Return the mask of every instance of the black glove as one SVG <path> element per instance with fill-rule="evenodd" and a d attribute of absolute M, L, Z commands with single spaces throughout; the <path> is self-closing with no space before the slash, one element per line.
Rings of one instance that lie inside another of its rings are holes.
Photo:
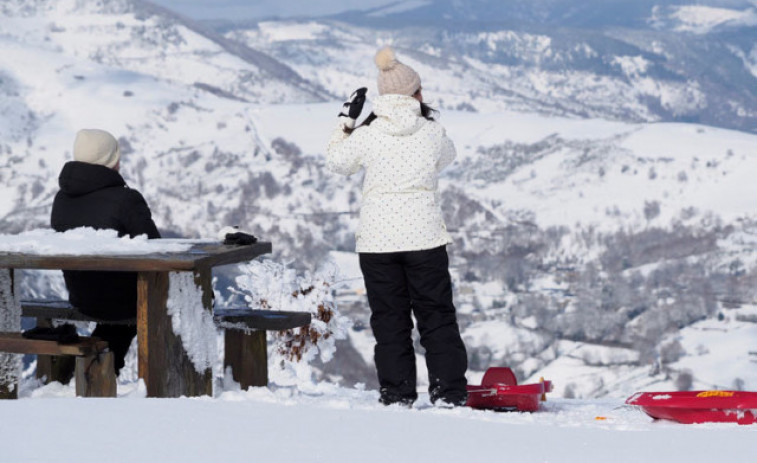
<path fill-rule="evenodd" d="M 250 245 L 254 244 L 258 241 L 256 237 L 250 234 L 245 233 L 241 232 L 232 233 L 226 234 L 223 243 L 225 245 Z"/>
<path fill-rule="evenodd" d="M 37 327 L 27 330 L 22 333 L 22 338 L 55 341 L 62 344 L 69 344 L 79 342 L 79 337 L 77 332 L 75 326 L 69 324 L 65 324 L 54 328 L 46 327 Z"/>
<path fill-rule="evenodd" d="M 349 100 L 343 104 L 342 110 L 338 115 L 346 127 L 351 129 L 355 127 L 356 121 L 362 111 L 366 98 L 367 88 L 361 87 L 352 93 Z"/>

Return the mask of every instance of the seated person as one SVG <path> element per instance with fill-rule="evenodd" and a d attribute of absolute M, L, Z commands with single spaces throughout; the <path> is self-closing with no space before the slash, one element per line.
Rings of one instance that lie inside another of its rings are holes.
<path fill-rule="evenodd" d="M 120 151 L 117 140 L 107 131 L 93 129 L 87 129 L 78 131 L 74 144 L 74 161 L 66 162 L 59 176 L 60 189 L 54 200 L 51 216 L 51 227 L 59 232 L 81 227 L 116 230 L 119 236 L 133 237 L 144 234 L 151 238 L 160 238 L 149 208 L 139 191 L 127 187 L 119 172 L 120 162 Z M 84 271 L 63 271 L 71 304 L 90 316 L 102 319 L 114 320 L 136 317 L 137 291 L 137 273 L 131 272 Z M 124 358 L 136 333 L 136 326 L 99 324 L 91 335 L 107 341 L 114 355 L 116 375 L 124 365 Z"/>

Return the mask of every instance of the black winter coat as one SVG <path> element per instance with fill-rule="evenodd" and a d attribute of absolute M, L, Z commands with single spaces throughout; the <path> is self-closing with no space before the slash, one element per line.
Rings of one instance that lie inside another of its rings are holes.
<path fill-rule="evenodd" d="M 97 229 L 112 229 L 117 231 L 119 236 L 128 235 L 132 237 L 145 234 L 150 238 L 161 238 L 151 217 L 151 213 L 143 197 L 138 191 L 127 187 L 121 175 L 116 171 L 103 166 L 72 161 L 65 164 L 59 177 L 60 190 L 54 200 L 51 217 L 51 225 L 54 230 L 61 232 L 80 227 L 91 227 Z M 63 271 L 71 304 L 89 315 L 105 319 L 118 319 L 135 317 L 137 293 L 136 287 L 137 273 L 129 272 Z"/>

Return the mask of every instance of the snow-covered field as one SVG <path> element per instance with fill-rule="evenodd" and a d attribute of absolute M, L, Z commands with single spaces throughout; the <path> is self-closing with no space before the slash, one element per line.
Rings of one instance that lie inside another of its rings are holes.
<path fill-rule="evenodd" d="M 625 406 L 622 398 L 597 400 L 549 399 L 537 413 L 500 413 L 467 409 L 435 409 L 423 394 L 413 409 L 377 405 L 377 392 L 340 388 L 330 384 L 261 388 L 243 391 L 231 384 L 215 398 L 145 399 L 137 385 L 119 386 L 119 399 L 73 399 L 73 387 L 52 383 L 19 400 L 0 402 L 0 445 L 3 463 L 26 463 L 59 461 L 94 462 L 110 461 L 127 463 L 276 461 L 281 462 L 471 462 L 498 461 L 524 463 L 655 462 L 680 463 L 713 462 L 746 463 L 755 461 L 757 425 L 714 424 L 688 425 L 653 420 L 635 408 Z"/>

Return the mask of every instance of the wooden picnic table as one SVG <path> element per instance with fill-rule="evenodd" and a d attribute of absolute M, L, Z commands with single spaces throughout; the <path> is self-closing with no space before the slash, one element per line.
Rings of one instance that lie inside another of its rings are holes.
<path fill-rule="evenodd" d="M 170 397 L 212 395 L 212 372 L 209 367 L 201 373 L 196 370 L 180 339 L 172 330 L 172 321 L 167 308 L 169 289 L 169 276 L 171 272 L 190 272 L 194 277 L 194 282 L 201 291 L 201 307 L 212 312 L 212 268 L 217 266 L 245 262 L 272 251 L 272 245 L 268 242 L 259 242 L 253 245 L 238 246 L 215 243 L 171 239 L 170 243 L 186 243 L 192 245 L 187 251 L 132 255 L 101 253 L 97 255 L 42 255 L 18 252 L 0 252 L 0 270 L 8 269 L 13 280 L 13 269 L 133 271 L 138 273 L 137 292 L 138 371 L 146 386 L 148 397 Z M 14 393 L 12 384 L 0 384 L 0 397 Z M 9 362 L 8 354 L 0 354 L 0 362 Z M 0 312 L 9 309 L 0 297 Z"/>

